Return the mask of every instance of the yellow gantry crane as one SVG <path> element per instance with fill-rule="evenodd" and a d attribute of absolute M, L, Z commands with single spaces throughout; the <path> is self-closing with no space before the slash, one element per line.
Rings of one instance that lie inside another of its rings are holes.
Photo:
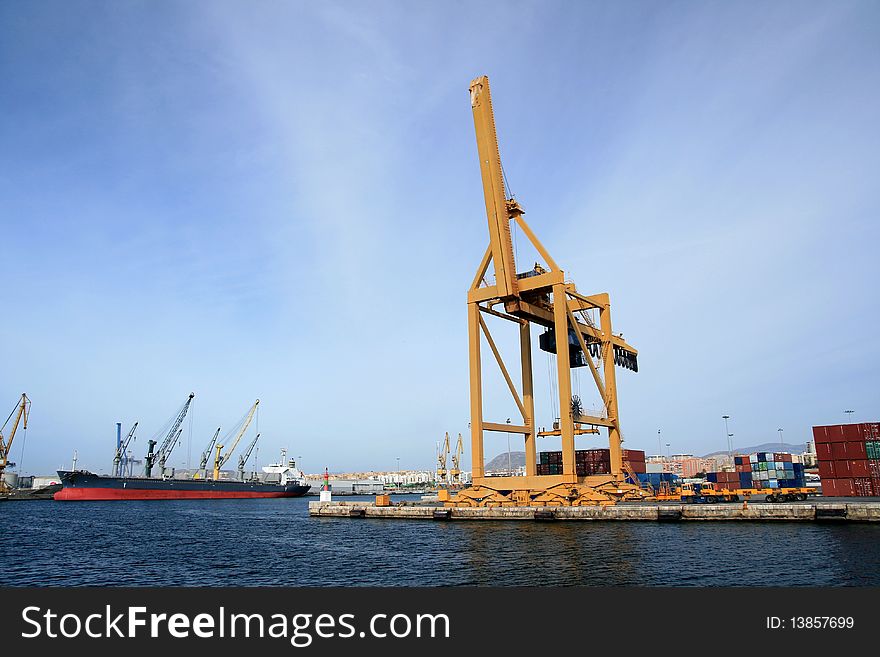
<path fill-rule="evenodd" d="M 438 457 L 437 480 L 440 485 L 446 483 L 447 475 L 447 460 L 450 450 L 449 436 L 447 432 L 443 443 L 438 446 Z"/>
<path fill-rule="evenodd" d="M 249 410 L 241 427 L 237 433 L 231 445 L 225 454 L 221 458 L 221 453 L 225 446 L 222 444 L 217 444 L 215 448 L 216 452 L 213 471 L 213 479 L 218 480 L 220 476 L 220 469 L 230 458 L 248 427 L 256 411 L 259 404 L 259 399 L 257 399 Z"/>
<path fill-rule="evenodd" d="M 525 221 L 523 208 L 505 189 L 488 78 L 482 75 L 471 82 L 470 93 L 490 241 L 468 292 L 468 315 L 471 434 L 473 486 L 458 493 L 449 505 L 559 505 L 608 504 L 620 499 L 643 496 L 639 487 L 625 483 L 621 453 L 621 436 L 614 365 L 637 371 L 637 350 L 612 332 L 610 299 L 607 293 L 583 295 L 575 288 Z M 538 432 L 535 419 L 531 345 L 531 324 L 544 327 L 538 343 L 542 350 L 556 354 L 556 375 L 560 418 L 551 431 Z M 511 424 L 487 421 L 483 416 L 481 345 L 484 336 L 521 415 L 522 422 Z M 525 438 L 526 477 L 485 477 L 483 441 L 485 431 L 519 433 Z M 611 474 L 577 477 L 575 460 L 575 435 L 598 433 L 600 427 L 608 430 Z M 515 385 L 485 321 L 485 315 L 501 318 L 517 325 L 520 339 L 521 395 Z M 578 398 L 572 396 L 571 369 L 588 367 L 605 411 L 595 415 L 585 415 Z M 562 436 L 562 475 L 537 475 L 536 438 L 549 435 Z M 514 222 L 545 261 L 524 272 L 516 272 L 510 223 Z M 494 270 L 494 281 L 486 280 L 490 264 Z"/>
<path fill-rule="evenodd" d="M 452 454 L 452 466 L 449 472 L 450 477 L 450 481 L 453 485 L 461 483 L 461 471 L 460 469 L 461 457 L 463 453 L 463 442 L 461 433 L 459 433 L 455 449 Z"/>
<path fill-rule="evenodd" d="M 20 398 L 0 430 L 0 491 L 4 491 L 8 488 L 3 479 L 3 475 L 7 465 L 15 465 L 8 462 L 9 456 L 14 438 L 19 424 L 23 421 L 22 428 L 26 431 L 31 402 L 24 392 Z M 4 437 L 5 428 L 14 415 L 15 417 L 10 428 L 8 438 Z"/>

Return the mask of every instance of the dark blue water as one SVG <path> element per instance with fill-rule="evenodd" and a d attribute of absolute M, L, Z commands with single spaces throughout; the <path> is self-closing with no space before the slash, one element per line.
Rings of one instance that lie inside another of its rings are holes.
<path fill-rule="evenodd" d="M 880 585 L 880 526 L 863 524 L 703 522 L 663 523 L 641 522 L 559 522 L 555 523 L 472 521 L 441 522 L 308 517 L 308 497 L 299 499 L 57 503 L 52 501 L 5 502 L 0 507 L 0 585 L 300 586 L 567 585 L 638 585 L 717 586 Z"/>

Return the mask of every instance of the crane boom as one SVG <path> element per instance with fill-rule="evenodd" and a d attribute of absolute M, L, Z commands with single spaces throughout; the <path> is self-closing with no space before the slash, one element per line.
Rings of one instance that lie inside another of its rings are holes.
<path fill-rule="evenodd" d="M 5 489 L 6 486 L 2 479 L 3 472 L 9 463 L 8 459 L 16 432 L 20 422 L 23 418 L 23 429 L 27 430 L 27 422 L 31 403 L 25 392 L 22 394 L 17 404 L 13 409 L 0 431 L 0 490 Z M 9 421 L 15 414 L 8 438 L 4 438 L 3 434 Z"/>
<path fill-rule="evenodd" d="M 194 397 L 194 392 L 190 394 L 177 416 L 170 430 L 166 436 L 159 449 L 158 454 L 159 463 L 162 477 L 164 477 L 166 469 L 165 465 L 169 456 L 178 442 L 183 429 L 180 427 L 186 415 Z"/>
<path fill-rule="evenodd" d="M 195 393 L 191 393 L 180 410 L 174 422 L 162 443 L 158 451 L 161 460 L 163 455 L 167 457 L 171 452 L 176 444 L 177 440 L 178 430 L 184 419 L 187 413 Z"/>
<path fill-rule="evenodd" d="M 117 449 L 114 459 L 114 476 L 122 476 L 124 468 L 122 464 L 125 459 L 129 444 L 133 440 L 138 423 L 139 422 L 135 422 L 125 439 L 120 444 Z"/>
<path fill-rule="evenodd" d="M 199 470 L 193 478 L 204 478 L 206 474 L 207 463 L 209 458 L 212 453 L 220 432 L 221 428 L 218 427 L 208 445 L 206 449 L 201 453 Z"/>
<path fill-rule="evenodd" d="M 258 433 L 251 442 L 250 442 L 243 455 L 239 455 L 238 471 L 240 480 L 244 481 L 244 469 L 247 462 L 261 434 Z"/>
<path fill-rule="evenodd" d="M 213 476 L 215 480 L 219 479 L 220 468 L 228 461 L 248 427 L 254 415 L 259 404 L 258 398 L 251 407 L 240 429 L 235 437 L 231 446 L 224 455 L 220 455 L 225 445 L 219 444 L 215 447 L 217 456 L 215 458 Z"/>
<path fill-rule="evenodd" d="M 498 296 L 502 299 L 517 296 L 518 289 L 510 227 L 510 221 L 523 211 L 514 199 L 507 199 L 488 80 L 487 76 L 480 76 L 472 81 L 470 87 L 470 95 L 476 135 L 486 210 L 489 226 L 491 258 L 494 266 Z"/>

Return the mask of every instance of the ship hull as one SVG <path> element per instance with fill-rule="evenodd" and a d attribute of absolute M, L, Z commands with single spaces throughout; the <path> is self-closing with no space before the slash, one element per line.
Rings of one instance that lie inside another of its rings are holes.
<path fill-rule="evenodd" d="M 158 500 L 179 499 L 235 499 L 260 498 L 300 497 L 309 490 L 310 486 L 293 483 L 285 484 L 275 484 L 226 480 L 188 480 L 101 476 L 81 471 L 58 471 L 64 487 L 54 495 L 54 499 L 60 501 Z"/>

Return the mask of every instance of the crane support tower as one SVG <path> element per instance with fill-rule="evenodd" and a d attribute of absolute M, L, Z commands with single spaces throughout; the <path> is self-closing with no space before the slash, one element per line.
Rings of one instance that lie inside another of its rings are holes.
<path fill-rule="evenodd" d="M 15 464 L 8 461 L 13 441 L 20 423 L 22 423 L 22 428 L 26 431 L 31 402 L 26 393 L 22 393 L 20 398 L 2 427 L 0 427 L 0 492 L 5 492 L 8 487 L 3 479 L 3 475 L 7 466 L 12 466 Z M 8 437 L 3 436 L 6 430 L 6 426 L 13 417 L 15 416 L 10 429 Z"/>
<path fill-rule="evenodd" d="M 506 192 L 488 80 L 485 75 L 471 81 L 470 93 L 490 240 L 468 292 L 468 316 L 471 438 L 473 485 L 446 502 L 451 506 L 523 506 L 612 504 L 621 499 L 637 499 L 646 495 L 639 487 L 626 483 L 621 455 L 621 437 L 615 374 L 615 365 L 637 371 L 637 350 L 612 332 L 610 299 L 607 293 L 587 295 L 579 293 L 525 221 L 522 205 Z M 541 350 L 556 354 L 556 377 L 560 415 L 552 430 L 539 432 L 535 420 L 531 338 L 532 323 L 545 329 L 538 342 Z M 488 421 L 483 414 L 481 356 L 483 337 L 487 343 L 516 404 L 522 421 L 511 424 Z M 517 433 L 525 438 L 526 476 L 485 477 L 483 440 L 486 431 Z M 599 428 L 607 429 L 611 463 L 610 474 L 579 477 L 576 472 L 575 436 L 599 433 Z M 495 344 L 484 316 L 498 317 L 515 324 L 519 332 L 521 383 L 521 395 Z M 572 396 L 571 369 L 588 366 L 604 410 L 593 415 L 585 414 L 578 398 Z M 562 474 L 537 475 L 536 439 L 543 436 L 561 436 L 562 446 Z M 517 273 L 511 231 L 511 222 L 515 222 L 543 260 L 528 271 Z M 487 277 L 490 265 L 494 268 L 494 282 Z"/>

